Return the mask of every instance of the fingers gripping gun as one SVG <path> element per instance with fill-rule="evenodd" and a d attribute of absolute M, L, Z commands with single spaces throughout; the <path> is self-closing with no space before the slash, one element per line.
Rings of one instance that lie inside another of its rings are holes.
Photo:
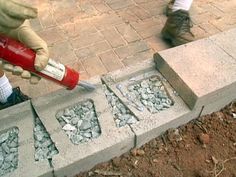
<path fill-rule="evenodd" d="M 40 71 L 37 71 L 34 67 L 34 62 L 36 55 L 36 53 L 32 50 L 27 47 L 23 44 L 19 42 L 7 37 L 0 34 L 0 58 L 9 63 L 13 65 L 22 67 L 23 69 L 35 74 L 43 78 L 45 78 L 66 87 L 66 88 L 71 90 L 73 89 L 78 85 L 83 87 L 89 90 L 94 90 L 95 86 L 86 82 L 82 81 L 79 81 L 79 72 L 76 71 L 62 64 L 58 63 L 51 59 L 49 59 L 49 61 L 47 65 L 44 70 Z"/>

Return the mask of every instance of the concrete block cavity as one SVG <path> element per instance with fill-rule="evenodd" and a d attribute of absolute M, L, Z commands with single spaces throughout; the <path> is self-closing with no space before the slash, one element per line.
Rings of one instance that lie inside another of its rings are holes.
<path fill-rule="evenodd" d="M 0 133 L 0 176 L 2 176 L 15 170 L 18 166 L 18 154 L 19 138 L 18 136 L 19 130 L 17 127 L 13 127 L 9 129 L 1 132 Z"/>
<path fill-rule="evenodd" d="M 35 177 L 42 176 L 40 177 L 52 176 L 52 169 L 49 164 L 47 160 L 41 161 L 35 161 L 34 133 L 33 135 L 34 128 L 37 129 L 34 122 L 35 116 L 31 106 L 30 101 L 25 102 L 0 111 L 0 176 L 9 177 Z"/>
<path fill-rule="evenodd" d="M 195 109 L 191 111 L 188 107 L 183 101 L 180 97 L 178 93 L 174 90 L 164 77 L 156 70 L 154 62 L 150 60 L 134 66 L 129 68 L 122 69 L 122 70 L 110 73 L 106 75 L 102 78 L 103 81 L 107 86 L 114 94 L 118 96 L 122 103 L 125 103 L 125 106 L 127 106 L 131 113 L 135 115 L 139 121 L 137 123 L 130 125 L 131 129 L 135 133 L 136 137 L 136 142 L 135 146 L 139 147 L 154 138 L 158 136 L 163 132 L 170 128 L 174 128 L 179 126 L 185 123 L 198 116 L 200 112 L 200 109 Z"/>
<path fill-rule="evenodd" d="M 127 125 L 118 128 L 115 123 L 112 113 L 105 96 L 102 81 L 98 78 L 93 80 L 88 81 L 96 85 L 96 88 L 92 93 L 82 88 L 77 88 L 71 91 L 63 89 L 48 95 L 32 100 L 33 105 L 40 119 L 49 133 L 59 152 L 58 154 L 52 157 L 51 163 L 54 169 L 54 173 L 56 177 L 73 176 L 82 171 L 88 170 L 98 163 L 110 160 L 112 158 L 120 155 L 128 151 L 134 147 L 135 140 L 134 135 L 129 126 Z"/>
<path fill-rule="evenodd" d="M 34 136 L 34 140 L 35 154 L 34 156 L 36 161 L 40 161 L 45 160 L 52 159 L 53 156 L 59 153 L 56 147 L 55 148 L 55 144 L 51 139 L 50 135 L 45 128 L 41 121 L 38 117 L 35 117 L 34 122 L 34 131 L 33 129 Z"/>
<path fill-rule="evenodd" d="M 112 110 L 113 117 L 115 121 L 117 127 L 122 127 L 126 125 L 131 125 L 137 123 L 138 119 L 131 112 L 126 106 L 126 105 L 122 103 L 118 97 L 110 90 L 109 90 L 105 84 L 104 83 L 103 87 L 108 103 L 110 106 Z"/>
<path fill-rule="evenodd" d="M 101 129 L 98 120 L 97 114 L 94 106 L 94 102 L 91 100 L 85 100 L 74 105 L 66 108 L 57 112 L 56 117 L 60 124 L 62 128 L 73 144 L 75 144 L 84 143 L 89 141 L 100 136 L 101 134 Z"/>
<path fill-rule="evenodd" d="M 133 84 L 129 84 L 127 88 L 128 89 L 128 93 L 126 95 L 127 99 L 132 101 L 134 103 L 141 102 L 143 106 L 145 106 L 147 110 L 153 114 L 167 109 L 173 106 L 174 102 L 169 95 L 169 94 L 161 80 L 157 75 L 152 75 L 151 77 L 144 79 Z M 119 84 L 115 87 L 121 88 L 121 84 Z M 140 105 L 139 106 L 142 111 L 144 108 Z M 119 90 L 123 92 L 120 88 Z"/>

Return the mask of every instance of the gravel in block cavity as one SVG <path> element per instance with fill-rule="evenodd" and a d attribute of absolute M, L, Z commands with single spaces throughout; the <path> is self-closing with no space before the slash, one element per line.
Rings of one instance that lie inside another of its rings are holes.
<path fill-rule="evenodd" d="M 106 85 L 104 85 L 104 90 L 106 97 L 108 101 L 108 103 L 111 107 L 112 109 L 112 113 L 117 127 L 122 127 L 126 125 L 130 125 L 135 124 L 138 120 L 130 111 L 130 110 L 126 108 L 124 104 L 122 104 L 118 97 L 112 92 L 108 89 Z"/>
<path fill-rule="evenodd" d="M 86 101 L 79 103 L 75 105 L 59 111 L 57 112 L 56 117 L 63 129 L 73 144 L 79 145 L 78 144 L 87 142 L 93 139 L 98 138 L 101 134 L 101 129 L 98 120 L 94 105 L 92 100 L 86 100 Z"/>
<path fill-rule="evenodd" d="M 54 143 L 51 139 L 49 134 L 39 118 L 37 116 L 35 119 L 34 133 L 34 137 L 35 155 L 35 161 L 40 161 L 50 159 L 52 159 L 53 156 L 59 153 Z"/>
<path fill-rule="evenodd" d="M 18 136 L 19 130 L 17 127 L 14 127 L 7 130 L 0 134 L 0 176 L 2 176 L 15 170 L 18 166 L 18 154 L 19 140 Z"/>
<path fill-rule="evenodd" d="M 162 82 L 161 81 L 158 76 L 151 76 L 150 78 L 146 79 L 143 80 L 139 82 L 128 86 L 129 95 L 132 97 L 136 97 L 151 113 L 156 113 L 167 109 L 171 107 L 174 103 L 170 97 Z"/>

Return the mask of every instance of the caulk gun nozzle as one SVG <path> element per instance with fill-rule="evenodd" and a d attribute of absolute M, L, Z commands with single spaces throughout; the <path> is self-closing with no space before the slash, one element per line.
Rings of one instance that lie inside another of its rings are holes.
<path fill-rule="evenodd" d="M 84 81 L 79 81 L 79 83 L 77 85 L 82 87 L 90 91 L 92 91 L 96 89 L 95 85 L 92 84 Z"/>

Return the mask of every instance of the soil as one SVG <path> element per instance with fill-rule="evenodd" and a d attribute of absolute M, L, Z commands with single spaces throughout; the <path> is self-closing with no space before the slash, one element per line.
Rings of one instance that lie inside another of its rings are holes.
<path fill-rule="evenodd" d="M 106 176 L 111 177 L 236 177 L 236 102 L 230 104 L 220 111 L 199 118 L 192 121 L 187 124 L 182 126 L 177 129 L 172 129 L 165 132 L 164 134 L 144 145 L 138 149 L 134 149 L 120 157 L 117 157 L 107 162 L 98 165 L 89 171 L 76 176 L 79 177 L 102 177 Z"/>

